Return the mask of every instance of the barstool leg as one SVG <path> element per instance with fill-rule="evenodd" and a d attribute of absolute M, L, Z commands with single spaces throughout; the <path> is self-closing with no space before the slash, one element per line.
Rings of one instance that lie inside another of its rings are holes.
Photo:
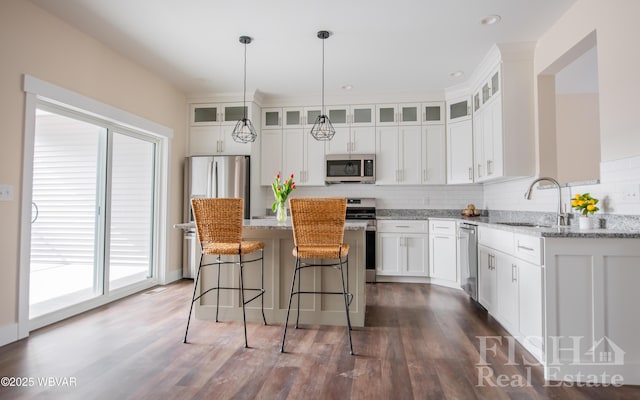
<path fill-rule="evenodd" d="M 296 263 L 294 269 L 294 273 L 292 279 L 290 294 L 287 311 L 284 327 L 283 337 L 282 342 L 281 348 L 281 352 L 284 352 L 284 348 L 286 336 L 289 317 L 294 289 L 295 286 L 296 276 L 298 272 L 298 265 L 300 260 L 297 256 Z"/>
<path fill-rule="evenodd" d="M 343 292 L 343 298 L 345 305 L 345 309 L 347 320 L 347 329 L 348 333 L 350 350 L 350 354 L 353 355 L 354 354 L 353 349 L 351 333 L 351 325 L 349 311 L 349 306 L 347 298 L 349 293 L 346 291 L 344 275 L 343 268 L 343 261 L 341 257 L 339 258 L 340 266 L 340 270 Z M 348 264 L 348 257 L 347 259 L 347 266 Z"/>
<path fill-rule="evenodd" d="M 265 325 L 267 325 L 266 319 L 264 311 L 264 296 L 265 292 L 264 285 L 264 251 L 262 248 L 261 253 L 261 308 L 264 324 Z"/>
<path fill-rule="evenodd" d="M 243 270 L 242 255 L 239 255 L 240 281 L 240 289 L 242 306 L 243 314 L 244 336 L 245 338 L 245 348 L 248 348 L 247 334 L 246 319 L 245 301 L 244 292 Z"/>
<path fill-rule="evenodd" d="M 299 325 L 300 308 L 301 304 L 300 302 L 301 282 L 301 272 L 302 260 L 298 265 L 298 271 L 299 277 L 298 275 L 297 302 L 297 312 L 295 328 L 298 329 Z"/>
<path fill-rule="evenodd" d="M 200 261 L 199 265 L 196 279 L 194 283 L 194 289 L 192 297 L 192 300 L 189 313 L 188 320 L 185 332 L 184 340 L 183 343 L 187 343 L 187 337 L 190 320 L 192 313 L 193 307 L 196 297 L 197 287 L 199 279 L 200 271 L 201 271 L 203 255 L 201 253 Z"/>
<path fill-rule="evenodd" d="M 217 291 L 216 311 L 216 315 L 215 322 L 218 322 L 219 305 L 220 301 L 220 277 L 221 261 L 221 257 L 219 254 L 217 257 L 217 286 L 216 293 Z"/>

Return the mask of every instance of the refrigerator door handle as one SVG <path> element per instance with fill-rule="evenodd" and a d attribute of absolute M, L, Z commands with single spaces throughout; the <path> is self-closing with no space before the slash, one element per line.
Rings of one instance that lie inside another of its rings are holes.
<path fill-rule="evenodd" d="M 214 174 L 214 161 L 210 161 L 209 164 L 207 182 L 207 197 L 212 197 L 212 182 Z"/>
<path fill-rule="evenodd" d="M 219 196 L 219 186 L 218 167 L 218 162 L 216 161 L 214 161 L 214 184 L 215 192 L 213 197 L 216 198 L 220 197 Z"/>

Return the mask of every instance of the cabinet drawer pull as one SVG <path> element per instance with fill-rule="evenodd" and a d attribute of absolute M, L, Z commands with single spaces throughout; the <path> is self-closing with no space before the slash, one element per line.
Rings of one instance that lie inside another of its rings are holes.
<path fill-rule="evenodd" d="M 436 229 L 449 229 L 449 227 L 447 226 L 435 226 L 434 224 L 433 228 Z"/>
<path fill-rule="evenodd" d="M 410 228 L 410 226 L 404 225 L 397 225 L 394 227 L 399 228 Z"/>
<path fill-rule="evenodd" d="M 516 264 L 512 264 L 512 282 L 518 281 L 517 280 L 517 266 Z"/>
<path fill-rule="evenodd" d="M 533 248 L 525 246 L 523 246 L 519 244 L 518 245 L 518 249 L 520 249 L 533 252 L 534 250 Z"/>
<path fill-rule="evenodd" d="M 435 238 L 442 239 L 449 239 L 449 237 L 447 236 L 440 236 L 436 235 Z"/>

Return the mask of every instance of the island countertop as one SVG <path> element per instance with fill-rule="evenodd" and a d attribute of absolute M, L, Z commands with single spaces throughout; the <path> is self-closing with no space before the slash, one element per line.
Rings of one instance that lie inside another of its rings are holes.
<path fill-rule="evenodd" d="M 259 229 L 288 230 L 292 230 L 291 218 L 289 216 L 284 223 L 280 223 L 273 217 L 259 217 L 261 218 L 247 219 L 243 219 L 243 228 Z M 365 230 L 367 226 L 367 223 L 362 221 L 345 221 L 345 231 L 352 231 Z M 189 223 L 184 223 L 174 224 L 173 227 L 187 230 L 190 229 L 195 229 L 195 225 L 194 221 Z"/>
<path fill-rule="evenodd" d="M 243 228 L 267 229 L 286 230 L 292 230 L 291 218 L 289 216 L 284 223 L 280 223 L 273 217 L 264 217 L 266 218 L 248 219 L 243 220 Z M 367 228 L 367 223 L 362 221 L 345 221 L 345 231 L 354 231 L 363 230 Z"/>

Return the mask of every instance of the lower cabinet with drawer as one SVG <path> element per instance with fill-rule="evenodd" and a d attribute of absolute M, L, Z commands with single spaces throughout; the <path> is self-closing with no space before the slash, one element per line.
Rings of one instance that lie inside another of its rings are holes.
<path fill-rule="evenodd" d="M 428 277 L 428 228 L 427 221 L 383 220 L 378 222 L 377 227 L 376 260 L 378 276 L 401 276 Z"/>
<path fill-rule="evenodd" d="M 503 326 L 514 337 L 539 360 L 542 360 L 543 298 L 543 273 L 542 262 L 543 246 L 541 237 L 520 234 L 481 226 L 479 230 L 479 291 L 478 300 Z"/>
<path fill-rule="evenodd" d="M 429 273 L 432 283 L 458 288 L 459 290 L 459 279 L 457 267 L 457 251 L 456 222 L 452 220 L 436 219 L 429 219 Z"/>

